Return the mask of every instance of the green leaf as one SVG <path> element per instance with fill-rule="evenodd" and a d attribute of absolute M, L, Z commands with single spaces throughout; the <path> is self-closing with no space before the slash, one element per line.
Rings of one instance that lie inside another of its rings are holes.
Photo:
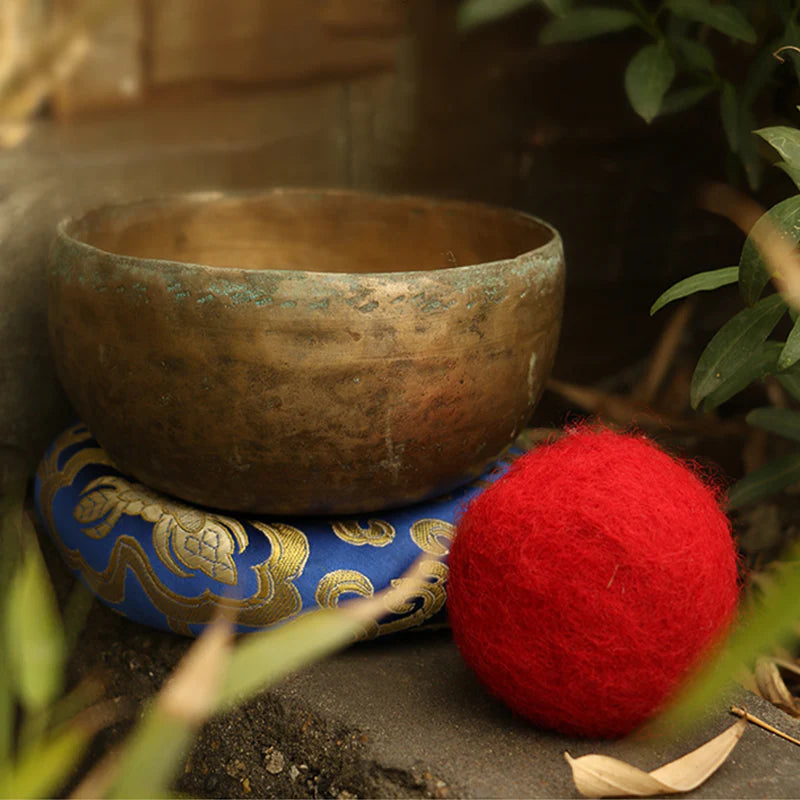
<path fill-rule="evenodd" d="M 789 165 L 786 162 L 780 161 L 775 163 L 776 166 L 787 174 L 794 183 L 796 188 L 800 189 L 800 168 L 796 168 Z"/>
<path fill-rule="evenodd" d="M 779 357 L 777 365 L 778 370 L 788 369 L 800 360 L 800 317 L 793 321 L 793 326 L 787 338 Z"/>
<path fill-rule="evenodd" d="M 669 303 L 701 291 L 710 291 L 737 282 L 739 267 L 727 267 L 714 270 L 702 272 L 686 278 L 678 282 L 661 294 L 651 307 L 650 312 L 651 316 Z"/>
<path fill-rule="evenodd" d="M 542 0 L 542 2 L 554 16 L 561 17 L 565 16 L 571 9 L 571 0 Z"/>
<path fill-rule="evenodd" d="M 743 247 L 739 265 L 740 270 L 739 275 L 740 291 L 745 302 L 752 306 L 759 298 L 770 277 L 770 272 L 765 264 L 755 243 L 753 236 L 763 232 L 769 225 L 775 226 L 786 236 L 796 243 L 800 237 L 800 195 L 796 195 L 778 203 L 756 222 Z"/>
<path fill-rule="evenodd" d="M 660 111 L 663 99 L 675 76 L 675 65 L 663 41 L 656 44 L 645 45 L 632 59 L 625 70 L 625 90 L 633 109 L 649 124 Z"/>
<path fill-rule="evenodd" d="M 703 72 L 713 73 L 715 69 L 715 63 L 712 51 L 704 44 L 689 38 L 682 36 L 676 36 L 671 38 L 671 42 L 688 68 Z"/>
<path fill-rule="evenodd" d="M 61 693 L 66 649 L 64 635 L 50 579 L 38 548 L 34 543 L 30 543 L 25 552 L 22 564 L 12 579 L 5 611 L 6 641 L 11 677 L 21 702 L 29 712 L 35 713 L 43 710 Z"/>
<path fill-rule="evenodd" d="M 673 91 L 668 93 L 664 98 L 661 109 L 662 114 L 678 113 L 687 110 L 698 103 L 709 94 L 713 91 L 713 87 L 706 85 L 697 85 Z"/>
<path fill-rule="evenodd" d="M 758 98 L 762 91 L 774 76 L 778 66 L 778 62 L 771 54 L 783 41 L 779 38 L 775 38 L 763 46 L 752 59 L 748 67 L 744 82 L 740 84 L 741 104 L 745 107 L 750 107 Z"/>
<path fill-rule="evenodd" d="M 321 609 L 309 612 L 275 629 L 251 634 L 239 644 L 233 652 L 220 695 L 220 707 L 225 708 L 272 685 L 299 667 L 317 660 L 351 643 L 359 632 L 363 630 L 364 622 L 344 612 L 334 609 Z"/>
<path fill-rule="evenodd" d="M 723 81 L 720 97 L 720 115 L 723 127 L 728 143 L 730 151 L 734 153 L 738 152 L 739 148 L 739 110 L 735 87 L 728 81 Z"/>
<path fill-rule="evenodd" d="M 737 369 L 726 378 L 710 393 L 704 399 L 702 405 L 703 410 L 707 412 L 719 406 L 757 380 L 761 380 L 777 371 L 777 362 L 783 346 L 780 342 L 769 341 L 761 344 L 751 355 L 745 357 Z"/>
<path fill-rule="evenodd" d="M 76 725 L 70 725 L 24 753 L 14 765 L 0 763 L 0 797 L 33 798 L 53 798 L 75 769 L 94 734 L 94 730 Z"/>
<path fill-rule="evenodd" d="M 796 169 L 800 169 L 800 130 L 786 126 L 774 126 L 756 130 L 752 132 L 759 136 L 778 152 L 786 164 Z"/>
<path fill-rule="evenodd" d="M 739 148 L 738 155 L 746 176 L 750 189 L 756 191 L 760 187 L 765 163 L 759 151 L 757 140 L 751 130 L 757 125 L 751 109 L 745 108 L 740 108 L 739 131 Z"/>
<path fill-rule="evenodd" d="M 746 419 L 749 424 L 790 439 L 800 442 L 800 412 L 795 410 L 771 407 L 755 409 L 748 414 Z"/>
<path fill-rule="evenodd" d="M 169 790 L 194 738 L 196 727 L 193 721 L 174 717 L 155 705 L 148 710 L 127 741 L 120 758 L 119 773 L 109 794 L 109 798 L 140 798 L 169 796 Z"/>
<path fill-rule="evenodd" d="M 654 727 L 662 732 L 670 732 L 672 736 L 703 719 L 707 719 L 709 709 L 716 707 L 722 694 L 729 688 L 744 665 L 752 665 L 756 658 L 777 646 L 784 645 L 796 638 L 795 631 L 800 614 L 800 546 L 796 545 L 785 556 L 781 569 L 758 603 L 753 603 L 742 615 L 724 645 L 710 658 L 706 660 L 678 693 L 675 700 L 657 720 Z M 800 478 L 800 458 L 794 456 L 796 469 Z"/>
<path fill-rule="evenodd" d="M 795 400 L 800 401 L 800 368 L 796 365 L 786 370 L 777 372 L 775 376 L 781 385 Z"/>
<path fill-rule="evenodd" d="M 761 353 L 764 342 L 786 310 L 786 306 L 780 295 L 774 294 L 762 300 L 752 308 L 744 309 L 723 325 L 711 340 L 700 357 L 691 381 L 690 394 L 692 407 L 697 408 L 700 402 L 735 376 L 742 368 L 746 367 L 757 354 Z"/>
<path fill-rule="evenodd" d="M 5 493 L 0 496 L 0 612 L 4 613 L 8 606 L 9 587 L 19 563 L 23 547 L 25 481 L 22 474 L 8 478 L 0 489 Z M 11 670 L 9 647 L 0 635 L 0 718 L 0 765 L 11 757 L 16 721 L 16 706 L 14 688 L 9 678 Z"/>
<path fill-rule="evenodd" d="M 520 11 L 525 8 L 535 4 L 537 0 L 464 0 L 459 8 L 456 19 L 458 28 L 462 30 L 469 30 L 500 19 Z"/>
<path fill-rule="evenodd" d="M 753 44 L 757 41 L 757 34 L 755 30 L 736 8 L 728 4 L 713 4 L 707 0 L 668 0 L 667 7 L 676 15 L 694 22 L 698 22 L 713 28 L 726 35 Z"/>
<path fill-rule="evenodd" d="M 635 14 L 626 10 L 604 7 L 586 7 L 572 10 L 565 16 L 551 20 L 542 28 L 539 39 L 541 44 L 549 44 L 579 41 L 624 30 L 639 25 L 639 20 Z"/>
<path fill-rule="evenodd" d="M 731 489 L 728 499 L 728 507 L 733 508 L 740 508 L 748 505 L 767 496 L 773 495 L 800 480 L 800 453 L 794 453 L 773 461 L 749 474 L 742 479 Z"/>

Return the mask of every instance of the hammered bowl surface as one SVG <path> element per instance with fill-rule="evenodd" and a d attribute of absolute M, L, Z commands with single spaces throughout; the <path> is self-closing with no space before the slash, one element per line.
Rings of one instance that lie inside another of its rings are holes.
<path fill-rule="evenodd" d="M 342 514 L 401 506 L 441 494 L 478 477 L 507 447 L 528 421 L 555 358 L 563 302 L 564 266 L 561 238 L 551 226 L 527 214 L 473 203 L 342 190 L 286 190 L 245 195 L 195 194 L 104 207 L 59 225 L 50 263 L 49 322 L 52 347 L 61 380 L 77 412 L 119 468 L 147 486 L 194 504 L 249 513 Z"/>

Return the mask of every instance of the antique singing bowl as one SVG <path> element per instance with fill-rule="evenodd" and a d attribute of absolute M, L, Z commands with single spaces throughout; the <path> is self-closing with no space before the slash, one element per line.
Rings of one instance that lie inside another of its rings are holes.
<path fill-rule="evenodd" d="M 203 506 L 254 513 L 297 514 L 353 513 L 404 505 L 440 494 L 477 477 L 515 439 L 538 400 L 556 352 L 563 299 L 564 269 L 561 239 L 551 226 L 526 214 L 477 204 L 336 190 L 277 190 L 251 195 L 190 195 L 105 207 L 60 224 L 50 259 L 49 332 L 60 378 L 75 408 L 119 469 L 154 489 Z"/>

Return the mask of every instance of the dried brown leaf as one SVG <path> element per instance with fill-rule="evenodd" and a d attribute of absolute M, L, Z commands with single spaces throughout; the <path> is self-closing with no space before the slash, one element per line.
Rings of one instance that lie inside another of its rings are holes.
<path fill-rule="evenodd" d="M 754 678 L 760 695 L 765 699 L 792 716 L 800 717 L 800 698 L 794 696 L 787 686 L 780 669 L 800 674 L 800 668 L 791 662 L 769 658 L 761 658 L 756 663 L 754 671 Z"/>
<path fill-rule="evenodd" d="M 690 753 L 651 772 L 646 772 L 623 761 L 603 755 L 591 754 L 574 759 L 566 752 L 565 757 L 571 768 L 576 787 L 583 796 L 595 798 L 614 797 L 648 797 L 692 791 L 703 783 L 724 763 L 744 732 L 748 721 L 742 719 L 722 733 Z"/>

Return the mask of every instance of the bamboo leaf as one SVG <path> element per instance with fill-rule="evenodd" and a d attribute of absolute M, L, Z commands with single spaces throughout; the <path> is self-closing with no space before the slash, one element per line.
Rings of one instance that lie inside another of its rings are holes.
<path fill-rule="evenodd" d="M 661 294 L 651 307 L 650 312 L 651 316 L 668 304 L 674 301 L 691 295 L 697 292 L 713 290 L 737 282 L 739 267 L 727 267 L 720 269 L 702 272 L 681 280 Z"/>
<path fill-rule="evenodd" d="M 456 19 L 458 28 L 465 31 L 493 22 L 518 12 L 535 4 L 538 0 L 465 0 L 459 8 Z"/>
<path fill-rule="evenodd" d="M 752 306 L 758 299 L 769 281 L 770 273 L 755 242 L 764 239 L 777 227 L 781 237 L 796 242 L 800 239 L 800 194 L 779 202 L 758 220 L 748 236 L 743 248 L 739 265 L 739 275 L 740 291 L 746 303 Z"/>
<path fill-rule="evenodd" d="M 633 108 L 647 123 L 651 122 L 660 111 L 663 99 L 675 76 L 675 65 L 663 41 L 656 44 L 646 45 L 633 57 L 626 68 L 624 80 L 626 93 Z"/>
<path fill-rule="evenodd" d="M 800 411 L 770 407 L 753 409 L 746 417 L 748 424 L 776 434 L 795 441 L 800 441 Z"/>
<path fill-rule="evenodd" d="M 21 473 L 14 475 L 3 475 L 2 495 L 0 495 L 0 612 L 5 614 L 8 607 L 9 586 L 17 568 L 23 548 L 23 527 L 25 483 Z M 0 641 L 4 642 L 0 649 L 0 718 L 0 766 L 11 756 L 16 716 L 14 687 L 9 677 L 11 672 L 10 651 L 7 638 L 0 635 Z M 0 634 L 5 634 L 4 630 L 0 626 Z"/>
<path fill-rule="evenodd" d="M 722 88 L 720 94 L 720 116 L 722 124 L 728 143 L 731 152 L 737 153 L 739 149 L 739 109 L 735 87 L 728 81 L 723 81 Z"/>
<path fill-rule="evenodd" d="M 698 22 L 713 28 L 726 35 L 753 44 L 757 41 L 757 34 L 755 30 L 745 18 L 734 6 L 727 4 L 713 4 L 705 0 L 669 0 L 666 5 L 675 15 L 694 22 Z"/>
<path fill-rule="evenodd" d="M 22 563 L 12 579 L 5 611 L 6 641 L 11 677 L 20 700 L 28 711 L 34 713 L 44 710 L 61 692 L 66 651 L 64 635 L 50 579 L 37 545 L 31 541 L 27 546 Z"/>
<path fill-rule="evenodd" d="M 703 784 L 725 762 L 744 732 L 748 721 L 742 719 L 692 752 L 649 773 L 618 759 L 596 754 L 586 755 L 575 759 L 565 752 L 565 757 L 571 768 L 576 787 L 583 796 L 593 798 L 620 797 L 650 797 L 658 795 L 681 793 L 691 791 Z"/>
<path fill-rule="evenodd" d="M 321 609 L 308 612 L 276 629 L 251 634 L 237 646 L 233 654 L 221 689 L 219 703 L 221 708 L 229 707 L 238 701 L 272 685 L 299 667 L 324 657 L 351 643 L 363 628 L 363 620 L 336 609 Z"/>
<path fill-rule="evenodd" d="M 728 504 L 730 508 L 740 508 L 750 504 L 762 498 L 779 492 L 800 480 L 800 453 L 794 453 L 777 459 L 754 471 L 743 478 L 734 485 L 728 494 Z M 800 586 L 797 593 L 800 594 Z"/>
<path fill-rule="evenodd" d="M 75 768 L 94 734 L 95 730 L 76 725 L 71 725 L 23 754 L 15 764 L 0 765 L 0 797 L 15 798 L 46 798 L 53 797 Z"/>
<path fill-rule="evenodd" d="M 714 88 L 706 84 L 701 84 L 670 92 L 664 97 L 661 109 L 661 114 L 679 113 L 692 107 L 701 101 L 711 93 Z"/>
<path fill-rule="evenodd" d="M 544 26 L 540 34 L 539 41 L 543 44 L 551 44 L 563 42 L 574 42 L 624 30 L 639 25 L 639 20 L 635 14 L 627 10 L 605 7 L 588 7 L 571 10 L 566 16 L 554 18 Z"/>
<path fill-rule="evenodd" d="M 800 169 L 800 130 L 786 126 L 774 126 L 753 131 L 777 151 L 786 164 L 796 169 Z"/>
<path fill-rule="evenodd" d="M 763 352 L 762 344 L 786 311 L 786 306 L 780 295 L 774 294 L 762 300 L 752 308 L 744 309 L 727 322 L 713 337 L 699 359 L 693 375 L 690 390 L 690 397 L 693 408 L 732 378 L 743 368 L 753 368 L 753 359 Z"/>
<path fill-rule="evenodd" d="M 213 711 L 216 705 L 221 680 L 228 663 L 232 634 L 231 625 L 219 619 L 203 633 L 185 655 L 129 738 L 113 773 L 109 775 L 113 782 L 109 796 L 115 798 L 163 797 L 169 794 L 170 785 L 189 749 L 195 732 Z"/>
<path fill-rule="evenodd" d="M 793 326 L 787 338 L 778 360 L 778 370 L 788 369 L 800 360 L 800 316 L 794 320 Z"/>

